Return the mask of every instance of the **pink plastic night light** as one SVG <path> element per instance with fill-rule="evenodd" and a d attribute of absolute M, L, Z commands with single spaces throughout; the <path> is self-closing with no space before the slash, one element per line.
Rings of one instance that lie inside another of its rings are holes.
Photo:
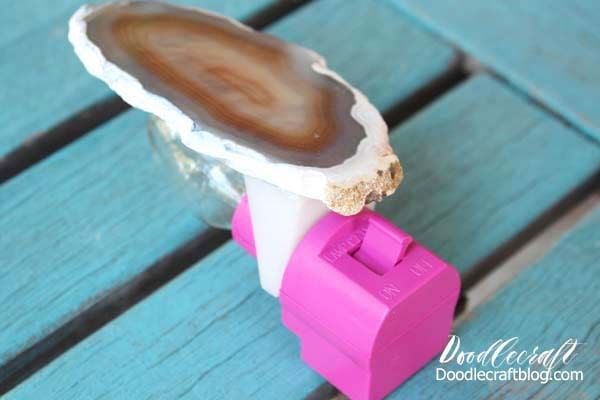
<path fill-rule="evenodd" d="M 407 234 L 376 213 L 366 208 L 360 213 L 349 218 L 331 212 L 320 219 L 307 233 L 296 248 L 285 270 L 280 295 L 284 324 L 300 338 L 302 359 L 341 391 L 352 399 L 381 399 L 424 366 L 442 350 L 447 342 L 460 289 L 459 276 L 455 268 L 415 241 Z M 245 197 L 237 208 L 232 221 L 233 239 L 251 254 L 256 255 L 248 204 Z"/>

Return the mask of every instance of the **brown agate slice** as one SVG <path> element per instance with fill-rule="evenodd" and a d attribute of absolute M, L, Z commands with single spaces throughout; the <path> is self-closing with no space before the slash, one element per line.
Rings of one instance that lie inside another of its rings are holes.
<path fill-rule="evenodd" d="M 326 68 L 324 60 L 313 52 L 252 30 L 235 21 L 207 12 L 178 7 L 159 2 L 135 1 L 114 3 L 96 7 L 85 6 L 72 17 L 69 36 L 78 55 L 91 73 L 103 80 L 132 105 L 157 115 L 179 132 L 185 144 L 197 151 L 221 159 L 239 171 L 308 197 L 319 198 L 338 212 L 356 213 L 366 201 L 376 200 L 393 192 L 401 179 L 401 168 L 387 141 L 387 129 L 380 116 L 364 96 Z M 334 203 L 353 203 L 337 207 Z"/>

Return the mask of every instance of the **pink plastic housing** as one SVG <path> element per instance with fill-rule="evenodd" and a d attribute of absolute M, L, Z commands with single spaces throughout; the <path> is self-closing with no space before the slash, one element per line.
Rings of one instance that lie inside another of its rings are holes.
<path fill-rule="evenodd" d="M 361 213 L 347 218 L 331 212 L 316 223 L 298 245 L 291 258 L 284 274 L 280 295 L 284 324 L 300 338 L 302 359 L 341 391 L 352 399 L 380 399 L 400 385 L 442 351 L 447 342 L 460 289 L 459 275 L 453 267 L 414 240 L 407 234 L 373 211 L 365 209 Z M 245 198 L 237 208 L 232 225 L 233 239 L 251 254 L 255 254 L 250 215 Z"/>

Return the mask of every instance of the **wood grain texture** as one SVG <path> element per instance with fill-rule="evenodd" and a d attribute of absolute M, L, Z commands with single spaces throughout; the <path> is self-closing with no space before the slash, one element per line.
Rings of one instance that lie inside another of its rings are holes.
<path fill-rule="evenodd" d="M 104 293 L 141 272 L 157 259 L 206 228 L 190 214 L 174 189 L 165 183 L 161 165 L 153 161 L 150 145 L 144 131 L 146 116 L 140 112 L 128 112 L 107 124 L 67 149 L 56 154 L 35 168 L 4 185 L 0 191 L 0 282 L 2 307 L 0 311 L 0 359 L 3 363 L 103 297 Z"/>
<path fill-rule="evenodd" d="M 201 231 L 204 227 L 185 211 L 185 206 L 166 182 L 160 168 L 152 163 L 151 151 L 145 136 L 145 117 L 140 112 L 131 111 L 105 125 L 10 181 L 0 189 L 0 285 L 2 298 L 10 298 L 10 304 L 0 309 L 0 365 L 27 348 L 103 297 L 108 290 L 140 273 L 154 261 Z M 272 28 L 270 32 L 288 40 L 299 41 L 322 52 L 342 74 L 360 85 L 374 103 L 384 107 L 391 105 L 444 70 L 452 58 L 452 52 L 408 24 L 379 2 L 354 2 L 328 1 L 307 5 Z M 347 43 L 357 43 L 370 34 L 379 43 L 365 51 L 370 56 L 358 62 L 350 62 L 361 53 L 357 47 Z M 405 75 L 396 75 L 399 70 L 379 61 L 386 58 L 392 63 L 404 65 Z M 408 38 L 411 45 L 398 48 L 396 41 L 400 34 Z M 323 15 L 331 15 L 335 8 L 335 17 L 318 29 L 313 24 L 323 23 Z M 358 17 L 366 14 L 379 18 L 356 23 Z M 388 85 L 382 85 L 370 76 L 374 74 Z M 376 21 L 388 21 L 380 30 Z"/>
<path fill-rule="evenodd" d="M 508 1 L 486 2 L 475 0 L 464 1 L 458 6 L 452 2 L 443 2 L 431 0 L 388 0 L 419 21 L 469 53 L 479 61 L 496 71 L 528 94 L 544 103 L 575 125 L 596 139 L 600 140 L 600 61 L 600 8 L 594 0 L 562 1 L 558 0 Z"/>
<path fill-rule="evenodd" d="M 233 243 L 229 243 L 222 248 L 214 252 L 193 270 L 189 270 L 128 313 L 105 327 L 91 340 L 86 340 L 21 386 L 21 390 L 10 392 L 16 398 L 30 397 L 25 393 L 42 392 L 48 389 L 58 397 L 65 399 L 105 397 L 139 399 L 151 397 L 193 399 L 254 398 L 299 398 L 321 382 L 320 378 L 301 363 L 297 357 L 297 345 L 295 337 L 283 328 L 280 321 L 278 302 L 259 287 L 254 261 Z"/>
<path fill-rule="evenodd" d="M 63 399 L 102 396 L 109 398 L 142 398 L 156 396 L 170 398 L 300 398 L 315 389 L 323 381 L 299 360 L 298 341 L 280 323 L 278 302 L 261 291 L 255 271 L 255 261 L 230 242 L 62 356 L 19 387 L 8 398 L 27 398 L 43 393 L 49 398 Z M 594 170 L 600 161 L 600 151 L 490 78 L 479 77 L 458 88 L 393 133 L 393 142 L 397 152 L 416 152 L 408 159 L 413 171 L 412 190 L 389 200 L 381 210 L 408 231 L 459 265 L 472 263 L 493 247 L 482 235 L 501 241 L 528 222 L 530 218 Z M 549 162 L 562 158 L 565 168 L 548 171 L 537 164 Z M 461 180 L 469 181 L 480 192 L 468 192 L 473 189 Z M 519 215 L 520 219 L 508 217 L 509 212 Z M 415 222 L 418 218 L 439 222 Z"/>
<path fill-rule="evenodd" d="M 453 382 L 441 381 L 431 384 L 435 377 L 435 369 L 441 365 L 436 360 L 393 394 L 390 399 L 425 399 L 429 398 L 464 399 L 488 398 L 495 399 L 596 399 L 600 397 L 600 385 L 597 378 L 600 374 L 600 317 L 596 306 L 600 301 L 600 209 L 597 209 L 563 238 L 560 243 L 540 261 L 519 276 L 489 302 L 477 308 L 466 322 L 457 329 L 456 334 L 460 336 L 465 351 L 481 351 L 487 349 L 494 341 L 519 336 L 518 349 L 533 349 L 536 345 L 542 349 L 557 348 L 570 337 L 586 343 L 576 350 L 578 354 L 569 365 L 561 367 L 563 371 L 581 370 L 584 374 L 583 382 L 551 382 L 545 385 L 534 382 Z M 461 370 L 460 366 L 451 363 L 446 370 Z"/>
<path fill-rule="evenodd" d="M 2 61 L 0 65 L 0 79 L 3 83 L 0 98 L 0 157 L 8 152 L 34 135 L 43 134 L 47 129 L 80 110 L 111 93 L 107 87 L 86 72 L 75 55 L 67 38 L 68 20 L 74 11 L 87 1 L 81 0 L 67 0 L 56 3 L 40 0 L 24 0 L 13 3 L 0 14 L 0 50 Z M 175 3 L 198 6 L 239 18 L 245 18 L 260 10 L 272 1 L 268 0 L 247 1 L 241 0 L 180 0 Z"/>

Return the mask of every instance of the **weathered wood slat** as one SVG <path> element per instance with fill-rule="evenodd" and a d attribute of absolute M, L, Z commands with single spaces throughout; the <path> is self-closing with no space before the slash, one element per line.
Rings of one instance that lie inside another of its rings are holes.
<path fill-rule="evenodd" d="M 596 139 L 600 140 L 600 58 L 600 9 L 596 1 L 582 0 L 569 1 L 551 0 L 482 2 L 478 0 L 470 0 L 459 3 L 428 0 L 389 0 L 429 28 L 455 43 L 530 95 L 544 103 Z"/>
<path fill-rule="evenodd" d="M 600 168 L 600 147 L 582 137 L 494 80 L 484 75 L 474 78 L 465 86 L 432 105 L 423 113 L 394 130 L 392 141 L 405 168 L 405 180 L 392 200 L 385 203 L 378 209 L 455 265 L 463 274 L 489 255 L 525 228 Z"/>
<path fill-rule="evenodd" d="M 278 302 L 261 291 L 254 268 L 255 262 L 234 244 L 230 242 L 75 347 L 20 386 L 8 399 L 44 393 L 47 398 L 70 398 L 104 396 L 108 398 L 142 398 L 154 396 L 173 398 L 300 398 L 315 389 L 323 381 L 299 360 L 297 339 L 280 325 Z M 433 249 L 438 250 L 460 267 L 469 266 L 530 221 L 533 217 L 592 173 L 600 164 L 599 149 L 488 77 L 479 77 L 459 87 L 392 133 L 393 145 L 406 162 L 407 186 L 394 198 L 387 201 L 382 211 Z M 564 168 L 539 168 L 553 164 L 560 159 Z"/>
<path fill-rule="evenodd" d="M 43 32 L 45 27 L 54 20 L 62 15 L 74 10 L 79 5 L 85 3 L 81 0 L 68 0 L 62 1 L 51 6 L 45 0 L 26 0 L 12 3 L 0 16 L 0 47 L 11 42 L 17 41 L 29 33 L 36 30 Z"/>
<path fill-rule="evenodd" d="M 192 271 L 188 270 L 161 290 L 120 318 L 106 326 L 89 340 L 83 341 L 47 368 L 24 383 L 25 390 L 30 386 L 42 391 L 51 386 L 57 397 L 74 399 L 84 396 L 92 398 L 103 395 L 109 398 L 144 398 L 148 397 L 201 399 L 240 398 L 299 398 L 320 383 L 321 379 L 297 360 L 297 344 L 295 338 L 281 326 L 278 302 L 260 289 L 253 260 L 242 252 L 233 242 L 228 242 L 224 247 L 214 252 Z M 24 393 L 17 390 L 15 399 Z"/>
<path fill-rule="evenodd" d="M 517 335 L 520 340 L 514 350 L 532 350 L 536 345 L 542 350 L 559 347 L 568 337 L 586 343 L 577 349 L 577 355 L 570 364 L 560 369 L 564 371 L 582 370 L 584 374 L 584 381 L 554 381 L 545 385 L 535 382 L 457 382 L 439 381 L 434 385 L 430 384 L 435 377 L 435 369 L 440 366 L 438 361 L 433 362 L 394 394 L 391 399 L 435 398 L 456 399 L 494 398 L 527 399 L 531 398 L 550 399 L 596 399 L 600 397 L 600 386 L 597 379 L 600 374 L 600 315 L 597 310 L 597 305 L 600 301 L 600 208 L 575 227 L 540 261 L 520 275 L 490 301 L 477 308 L 465 323 L 458 328 L 456 334 L 460 336 L 463 351 L 483 351 L 498 339 L 508 339 Z M 452 363 L 443 365 L 445 369 L 456 371 L 469 368 Z"/>
<path fill-rule="evenodd" d="M 11 297 L 11 306 L 0 308 L 0 364 L 4 363 L 103 298 L 110 289 L 133 278 L 158 258 L 174 249 L 204 229 L 186 210 L 183 203 L 168 186 L 158 166 L 152 163 L 151 151 L 145 136 L 145 118 L 140 112 L 130 111 L 8 182 L 0 190 L 0 287 L 9 289 L 1 295 Z M 342 75 L 362 87 L 375 104 L 384 108 L 402 100 L 404 96 L 444 71 L 453 59 L 452 51 L 408 23 L 393 10 L 375 1 L 326 1 L 307 5 L 272 27 L 271 33 L 300 42 L 321 51 Z M 366 49 L 356 46 L 368 34 L 376 44 Z M 404 37 L 409 45 L 397 46 L 398 37 Z M 400 67 L 391 68 L 383 59 Z"/>
<path fill-rule="evenodd" d="M 58 2 L 51 2 L 40 0 L 24 0 L 11 3 L 0 15 L 0 79 L 3 83 L 0 93 L 0 158 L 5 154 L 35 135 L 41 134 L 49 128 L 96 101 L 111 93 L 107 87 L 87 73 L 73 52 L 70 44 L 67 39 L 68 20 L 77 7 L 87 2 L 83 0 L 70 0 Z M 247 18 L 273 1 L 259 0 L 250 2 L 242 0 L 181 0 L 177 3 L 199 6 L 238 18 Z"/>
<path fill-rule="evenodd" d="M 151 148 L 144 131 L 146 116 L 140 112 L 128 112 L 63 151 L 59 152 L 32 170 L 10 181 L 0 191 L 0 276 L 1 298 L 0 360 L 3 364 L 103 297 L 106 292 L 140 273 L 157 259 L 198 234 L 205 227 L 186 210 L 176 191 L 160 180 L 165 177 L 159 165 L 152 160 Z M 11 371 L 1 371 L 0 382 Z"/>

